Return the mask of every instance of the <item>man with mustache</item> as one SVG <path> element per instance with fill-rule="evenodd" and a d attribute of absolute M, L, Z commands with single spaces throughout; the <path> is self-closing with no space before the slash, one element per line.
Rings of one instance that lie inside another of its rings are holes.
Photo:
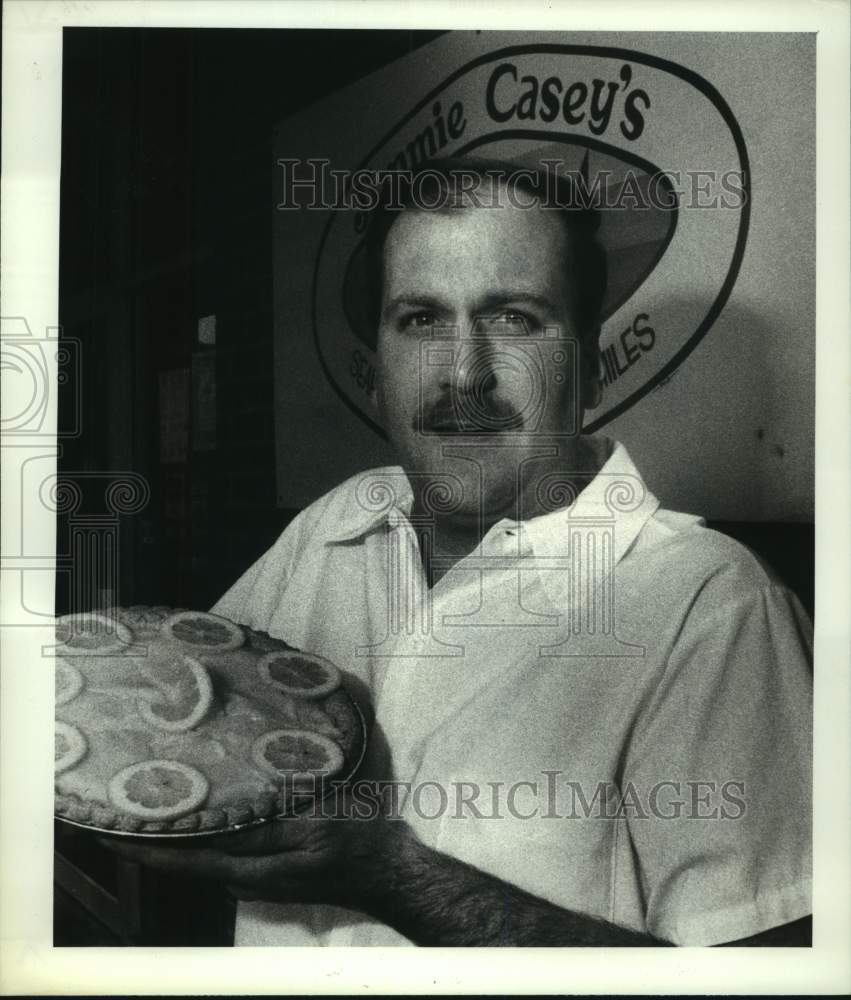
<path fill-rule="evenodd" d="M 500 164 L 466 160 L 424 166 L 402 207 L 377 209 L 368 232 L 380 372 L 375 404 L 401 464 L 354 477 L 311 505 L 212 610 L 338 662 L 368 688 L 375 711 L 366 776 L 396 782 L 395 806 L 358 814 L 343 795 L 336 814 L 283 820 L 201 850 L 121 848 L 149 863 L 222 879 L 240 896 L 237 944 L 602 945 L 805 944 L 808 936 L 811 733 L 809 624 L 797 601 L 738 544 L 704 528 L 700 519 L 663 510 L 618 442 L 581 434 L 583 412 L 599 402 L 598 343 L 606 267 L 592 212 L 548 205 L 544 178 Z"/>

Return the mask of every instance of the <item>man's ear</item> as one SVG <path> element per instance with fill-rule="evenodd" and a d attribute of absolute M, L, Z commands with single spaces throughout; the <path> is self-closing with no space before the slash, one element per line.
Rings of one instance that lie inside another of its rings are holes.
<path fill-rule="evenodd" d="M 602 356 L 599 347 L 601 328 L 597 328 L 580 342 L 581 366 L 582 403 L 585 410 L 592 410 L 599 406 L 602 399 L 602 379 L 603 375 Z"/>
<path fill-rule="evenodd" d="M 380 362 L 376 354 L 375 361 L 375 377 L 368 395 L 370 406 L 375 414 L 378 415 L 380 411 L 379 394 L 380 390 L 379 385 L 381 378 L 381 369 Z"/>
<path fill-rule="evenodd" d="M 583 405 L 585 410 L 594 410 L 599 406 L 602 400 L 602 381 L 600 375 L 599 374 L 589 377 L 586 381 L 583 397 Z"/>

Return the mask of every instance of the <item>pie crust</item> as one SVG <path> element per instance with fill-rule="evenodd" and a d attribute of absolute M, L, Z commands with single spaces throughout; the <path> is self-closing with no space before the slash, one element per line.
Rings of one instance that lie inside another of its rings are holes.
<path fill-rule="evenodd" d="M 81 643 L 68 642 L 68 621 L 59 620 L 57 658 L 55 814 L 61 818 L 100 829 L 147 834 L 185 834 L 225 829 L 289 812 L 307 796 L 320 794 L 327 779 L 351 777 L 363 752 L 363 722 L 335 667 L 319 657 L 305 667 L 305 689 L 283 688 L 264 668 L 271 654 L 297 652 L 283 641 L 215 616 L 164 607 L 135 606 L 98 612 L 84 623 Z M 110 624 L 112 633 L 98 650 L 96 631 Z M 268 756 L 257 752 L 268 745 L 274 749 Z"/>

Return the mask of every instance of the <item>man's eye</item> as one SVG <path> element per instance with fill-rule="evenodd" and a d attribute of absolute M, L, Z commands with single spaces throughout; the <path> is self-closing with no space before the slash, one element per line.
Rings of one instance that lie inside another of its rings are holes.
<path fill-rule="evenodd" d="M 527 316 L 519 312 L 510 310 L 505 310 L 494 317 L 494 321 L 497 325 L 508 326 L 522 330 L 526 330 L 530 329 L 532 325 Z"/>
<path fill-rule="evenodd" d="M 404 327 L 424 328 L 433 326 L 435 322 L 433 314 L 426 312 L 409 313 L 402 317 L 401 325 Z"/>

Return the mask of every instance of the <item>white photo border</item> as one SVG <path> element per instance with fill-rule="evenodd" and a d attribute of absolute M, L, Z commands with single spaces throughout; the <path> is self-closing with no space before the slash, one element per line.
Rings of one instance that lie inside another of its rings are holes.
<path fill-rule="evenodd" d="M 6 0 L 3 7 L 2 280 L 1 315 L 25 317 L 35 335 L 58 325 L 59 197 L 63 26 L 450 28 L 679 31 L 817 31 L 817 217 L 816 584 L 814 922 L 812 949 L 369 949 L 231 949 L 53 948 L 52 943 L 52 682 L 24 665 L 38 660 L 44 629 L 4 627 L 0 640 L 3 665 L 0 705 L 0 992 L 25 994 L 472 993 L 825 993 L 850 991 L 851 779 L 849 636 L 851 533 L 849 367 L 849 5 L 844 2 L 657 2 L 485 3 L 457 0 L 401 5 L 378 2 L 318 2 L 119 0 L 76 2 Z M 23 457 L 20 449 L 3 447 L 2 511 L 17 509 L 15 468 Z M 20 543 L 20 522 L 3 517 L 1 550 L 11 566 Z M 38 534 L 49 551 L 55 533 L 52 515 L 42 508 Z M 17 607 L 18 597 L 4 572 L 0 601 Z M 53 607 L 52 579 L 46 572 L 42 607 Z M 47 426 L 56 426 L 55 407 L 46 414 Z"/>

